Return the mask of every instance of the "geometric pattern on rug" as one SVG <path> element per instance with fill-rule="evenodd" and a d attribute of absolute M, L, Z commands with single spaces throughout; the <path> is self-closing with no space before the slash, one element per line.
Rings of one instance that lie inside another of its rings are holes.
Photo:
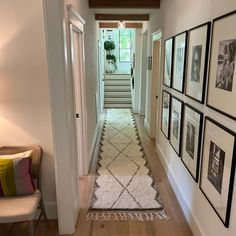
<path fill-rule="evenodd" d="M 153 220 L 157 218 L 162 219 L 169 219 L 161 203 L 160 203 L 158 190 L 150 173 L 138 133 L 134 117 L 130 109 L 108 109 L 105 115 L 105 119 L 101 141 L 98 161 L 97 174 L 95 182 L 94 190 L 89 210 L 87 216 L 87 220 L 136 220 L 140 221 Z"/>

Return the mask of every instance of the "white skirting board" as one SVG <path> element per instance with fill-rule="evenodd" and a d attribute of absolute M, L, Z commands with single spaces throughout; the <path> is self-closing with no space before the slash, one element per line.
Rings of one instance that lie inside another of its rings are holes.
<path fill-rule="evenodd" d="M 89 160 L 88 173 L 90 168 L 92 162 L 97 155 L 98 155 L 100 140 L 102 133 L 102 126 L 103 128 L 104 119 L 103 115 L 100 115 L 100 118 L 97 123 L 94 134 L 90 147 L 89 152 Z"/>
<path fill-rule="evenodd" d="M 149 136 L 150 136 L 150 125 L 146 119 L 146 118 L 145 116 L 144 122 L 144 126 Z"/>
<path fill-rule="evenodd" d="M 56 201 L 46 201 L 45 203 L 45 207 L 48 219 L 56 219 L 58 218 L 57 211 L 57 206 Z"/>
<path fill-rule="evenodd" d="M 58 218 L 57 209 L 57 205 L 56 201 L 47 201 L 45 202 L 44 200 L 44 204 L 48 220 L 49 219 L 56 219 Z M 38 218 L 40 214 L 40 210 L 37 210 L 36 214 L 34 218 L 37 219 L 38 219 Z"/>
<path fill-rule="evenodd" d="M 201 228 L 199 223 L 187 202 L 182 194 L 182 192 L 178 185 L 176 181 L 175 175 L 172 169 L 166 161 L 165 156 L 159 144 L 156 144 L 156 151 L 159 157 L 163 167 L 167 175 L 169 181 L 174 191 L 180 205 L 182 209 L 190 227 L 193 233 L 193 235 L 198 236 L 206 236 L 202 229 Z"/>

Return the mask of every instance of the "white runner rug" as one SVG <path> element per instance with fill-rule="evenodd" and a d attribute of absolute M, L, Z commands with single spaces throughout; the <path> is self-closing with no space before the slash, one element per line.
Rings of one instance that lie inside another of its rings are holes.
<path fill-rule="evenodd" d="M 158 198 L 159 194 L 153 178 L 151 176 L 137 130 L 134 117 L 130 109 L 107 109 L 102 137 L 98 162 L 97 175 L 93 195 L 87 217 L 88 220 L 102 220 L 106 221 L 113 220 L 133 220 L 144 221 L 153 220 L 157 218 L 162 219 L 168 219 L 164 209 Z"/>

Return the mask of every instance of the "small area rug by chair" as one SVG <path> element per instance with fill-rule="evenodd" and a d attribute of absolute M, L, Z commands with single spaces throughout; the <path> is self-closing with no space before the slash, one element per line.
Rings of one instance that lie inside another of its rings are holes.
<path fill-rule="evenodd" d="M 159 199 L 159 195 L 157 187 L 151 175 L 140 140 L 137 129 L 134 117 L 130 109 L 108 109 L 106 113 L 103 132 L 101 140 L 97 171 L 97 175 L 94 187 L 94 190 L 89 210 L 88 209 L 87 220 L 95 220 L 108 221 L 113 220 L 118 221 L 120 220 L 125 221 L 129 220 L 140 221 L 148 221 L 156 219 L 169 219 Z"/>

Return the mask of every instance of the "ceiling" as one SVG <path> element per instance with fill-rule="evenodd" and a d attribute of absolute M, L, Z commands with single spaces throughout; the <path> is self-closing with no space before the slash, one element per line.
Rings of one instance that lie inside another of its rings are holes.
<path fill-rule="evenodd" d="M 89 7 L 92 8 L 98 8 L 96 9 L 103 8 L 110 8 L 112 9 L 117 8 L 142 9 L 156 9 L 160 8 L 160 0 L 88 0 L 89 2 Z"/>

